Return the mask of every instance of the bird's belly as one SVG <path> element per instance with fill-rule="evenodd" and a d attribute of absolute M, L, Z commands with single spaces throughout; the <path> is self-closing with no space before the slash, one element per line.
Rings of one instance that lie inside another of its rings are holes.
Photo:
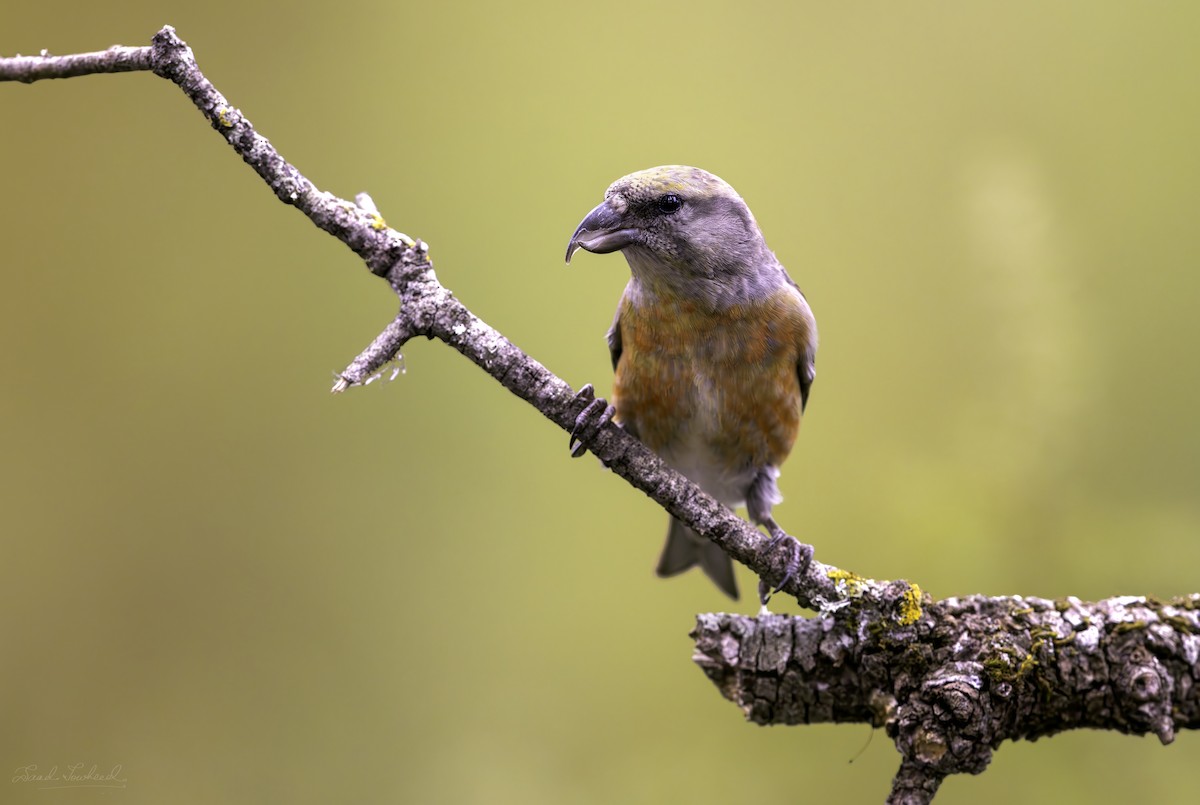
<path fill-rule="evenodd" d="M 800 419 L 800 394 L 795 359 L 784 350 L 752 361 L 736 349 L 736 345 L 702 338 L 703 346 L 680 350 L 679 343 L 657 336 L 648 350 L 626 335 L 625 349 L 617 369 L 613 394 L 619 421 L 629 423 L 641 440 L 692 481 L 731 508 L 743 503 L 750 484 L 760 469 L 782 463 L 794 443 Z"/>
<path fill-rule="evenodd" d="M 690 419 L 680 420 L 671 439 L 655 449 L 664 460 L 722 503 L 732 508 L 743 505 L 750 485 L 759 470 L 743 449 L 729 450 L 719 423 L 721 419 L 715 407 L 709 408 L 704 401 L 699 401 Z"/>

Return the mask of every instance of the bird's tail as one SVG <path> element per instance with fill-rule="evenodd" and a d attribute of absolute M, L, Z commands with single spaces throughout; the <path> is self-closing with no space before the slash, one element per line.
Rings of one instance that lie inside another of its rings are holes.
<path fill-rule="evenodd" d="M 724 592 L 736 601 L 739 596 L 732 562 L 729 556 L 711 541 L 702 537 L 678 520 L 672 518 L 666 542 L 656 570 L 658 577 L 669 577 L 683 572 L 696 565 Z"/>

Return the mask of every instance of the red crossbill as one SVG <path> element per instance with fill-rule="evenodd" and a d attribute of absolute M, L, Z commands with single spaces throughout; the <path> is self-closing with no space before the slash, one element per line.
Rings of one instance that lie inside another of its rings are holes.
<path fill-rule="evenodd" d="M 751 521 L 769 528 L 773 545 L 790 538 L 772 519 L 772 506 L 782 500 L 776 484 L 779 468 L 793 447 L 815 373 L 816 323 L 805 297 L 766 244 L 752 212 L 729 184 L 702 169 L 683 166 L 664 166 L 632 173 L 611 184 L 603 201 L 585 217 L 569 240 L 567 262 L 578 248 L 597 253 L 623 252 L 632 272 L 607 337 L 614 369 L 613 405 L 606 414 L 721 503 L 733 509 L 745 503 Z M 666 578 L 698 564 L 720 589 L 736 599 L 738 594 L 731 559 L 716 545 L 673 518 L 656 573 Z M 793 540 L 797 553 L 788 574 L 799 569 L 801 546 Z"/>

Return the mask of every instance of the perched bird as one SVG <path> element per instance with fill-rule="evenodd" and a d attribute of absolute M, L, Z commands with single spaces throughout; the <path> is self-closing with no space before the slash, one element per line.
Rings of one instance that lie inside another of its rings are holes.
<path fill-rule="evenodd" d="M 632 271 L 607 337 L 615 374 L 611 414 L 619 424 L 721 503 L 733 509 L 745 503 L 751 521 L 769 528 L 775 545 L 789 536 L 772 519 L 772 505 L 782 500 L 776 484 L 779 468 L 792 449 L 815 374 L 816 321 L 804 296 L 768 247 L 751 211 L 731 186 L 713 174 L 692 166 L 662 166 L 636 172 L 615 181 L 606 191 L 605 200 L 586 215 L 570 239 L 566 255 L 568 264 L 578 248 L 601 254 L 622 251 Z M 665 578 L 699 565 L 718 587 L 736 600 L 738 593 L 731 559 L 716 545 L 673 518 L 656 573 Z"/>

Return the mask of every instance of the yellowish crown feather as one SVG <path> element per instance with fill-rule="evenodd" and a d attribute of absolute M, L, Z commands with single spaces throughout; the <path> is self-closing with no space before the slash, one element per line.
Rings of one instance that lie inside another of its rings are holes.
<path fill-rule="evenodd" d="M 730 185 L 715 175 L 699 168 L 679 165 L 665 165 L 637 171 L 615 181 L 608 189 L 606 197 L 619 194 L 629 199 L 647 198 L 673 192 L 688 196 L 722 196 L 739 197 Z"/>

